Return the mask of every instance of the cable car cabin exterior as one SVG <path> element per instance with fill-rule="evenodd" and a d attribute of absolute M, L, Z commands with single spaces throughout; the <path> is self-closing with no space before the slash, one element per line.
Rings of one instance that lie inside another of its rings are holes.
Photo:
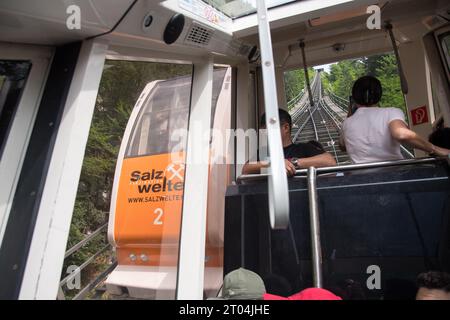
<path fill-rule="evenodd" d="M 186 76 L 176 79 L 149 83 L 142 93 L 130 117 L 123 139 L 116 170 L 108 233 L 109 239 L 116 249 L 119 267 L 109 276 L 106 282 L 110 292 L 122 294 L 121 288 L 127 288 L 131 296 L 143 298 L 175 299 L 179 237 L 183 200 L 185 152 L 186 146 L 183 131 L 187 131 L 189 108 L 191 77 Z M 229 112 L 229 96 L 231 92 L 229 81 L 231 74 L 231 68 L 219 68 L 213 72 L 213 115 L 222 117 Z M 206 237 L 206 253 L 209 258 L 206 264 L 206 272 L 211 274 L 206 285 L 213 291 L 221 281 L 221 256 L 224 247 L 219 234 Z M 211 198 L 208 218 L 216 220 L 220 218 L 218 214 L 223 214 L 223 201 Z M 213 198 L 218 192 L 218 186 L 209 184 L 208 191 Z M 149 213 L 154 216 L 153 223 L 147 223 Z M 175 134 L 181 139 L 171 139 Z"/>
<path fill-rule="evenodd" d="M 73 299 L 82 299 L 103 285 L 111 296 L 153 299 L 202 299 L 217 296 L 224 274 L 241 266 L 255 271 L 262 276 L 275 275 L 287 279 L 296 291 L 312 285 L 335 289 L 348 280 L 361 283 L 365 299 L 411 298 L 415 289 L 405 290 L 420 272 L 435 269 L 449 271 L 449 176 L 447 159 L 430 159 L 421 151 L 403 148 L 405 161 L 352 166 L 346 153 L 339 150 L 336 143 L 349 103 L 324 84 L 321 70 L 309 75 L 307 67 L 394 51 L 411 129 L 422 136 L 428 136 L 436 126 L 450 126 L 450 17 L 448 0 L 350 0 L 256 1 L 257 7 L 247 1 L 196 1 L 73 0 L 70 6 L 63 0 L 3 0 L 0 5 L 0 152 L 0 299 L 65 299 L 64 288 L 104 251 L 115 252 L 105 271 L 93 279 L 85 279 Z M 112 190 L 104 191 L 110 199 L 109 221 L 97 229 L 89 227 L 85 239 L 68 247 L 69 234 L 94 113 L 101 109 L 100 90 L 111 62 L 156 63 L 190 66 L 192 71 L 171 79 L 157 74 L 154 81 L 145 81 L 132 99 L 134 106 L 121 139 L 120 150 L 110 158 L 116 162 Z M 278 107 L 290 110 L 293 121 L 292 141 L 319 140 L 338 163 L 337 167 L 299 170 L 294 178 L 286 178 L 279 130 Z M 259 119 L 264 111 L 267 115 L 267 143 L 270 150 L 270 169 L 259 175 L 241 175 L 244 164 L 250 159 L 250 151 L 264 143 L 244 135 L 259 128 Z M 109 244 L 67 273 L 67 258 L 107 230 Z M 283 73 L 298 68 L 305 68 L 305 88 L 286 101 Z M 365 286 L 375 267 L 381 268 L 381 288 Z"/>

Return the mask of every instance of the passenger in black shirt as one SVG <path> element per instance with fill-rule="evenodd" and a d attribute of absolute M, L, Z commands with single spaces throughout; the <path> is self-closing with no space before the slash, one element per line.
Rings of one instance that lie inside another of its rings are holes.
<path fill-rule="evenodd" d="M 327 152 L 324 149 L 320 143 L 316 141 L 312 141 L 305 143 L 293 144 L 291 138 L 292 120 L 290 114 L 286 111 L 279 108 L 280 128 L 285 160 L 286 171 L 289 177 L 295 175 L 296 170 L 302 168 L 307 168 L 312 166 L 317 167 L 335 166 L 337 161 Z M 269 163 L 266 161 L 259 161 L 252 163 L 246 163 L 242 170 L 242 174 L 255 174 L 260 173 L 261 168 L 269 167 Z M 265 113 L 261 119 L 261 127 L 265 128 Z"/>

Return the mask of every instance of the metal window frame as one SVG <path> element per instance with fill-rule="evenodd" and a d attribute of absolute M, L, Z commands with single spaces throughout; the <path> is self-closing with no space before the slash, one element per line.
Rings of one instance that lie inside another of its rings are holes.
<path fill-rule="evenodd" d="M 446 26 L 434 31 L 431 31 L 422 38 L 422 42 L 428 67 L 431 73 L 429 81 L 433 84 L 436 94 L 435 98 L 437 103 L 440 107 L 441 114 L 447 126 L 450 122 L 450 107 L 448 97 L 450 97 L 450 90 L 447 84 L 450 83 L 450 79 L 448 75 L 448 71 L 446 67 L 445 57 L 443 57 L 441 45 L 439 42 L 439 37 L 444 33 L 450 31 L 450 26 Z M 430 100 L 434 100 L 432 96 Z"/>
<path fill-rule="evenodd" d="M 23 45 L 16 45 L 0 43 L 0 60 L 23 60 L 30 61 L 32 66 L 18 106 L 17 105 L 16 115 L 12 122 L 8 136 L 6 140 L 0 163 L 0 198 L 0 246 L 1 246 L 11 207 L 25 155 L 26 148 L 28 144 L 47 77 L 53 54 L 53 49 L 49 47 L 42 47 Z"/>
<path fill-rule="evenodd" d="M 47 163 L 48 169 L 44 179 L 44 186 L 41 194 L 36 221 L 19 297 L 21 299 L 55 299 L 58 293 L 60 278 L 75 200 L 87 141 L 96 100 L 104 65 L 108 44 L 98 40 L 90 40 L 82 43 L 67 96 L 64 103 L 60 125 L 55 133 L 55 141 Z"/>
<path fill-rule="evenodd" d="M 0 289 L 0 296 L 4 299 L 17 299 L 20 295 L 20 289 L 24 281 L 27 259 L 31 250 L 31 244 L 38 216 L 39 207 L 49 164 L 49 157 L 53 151 L 55 136 L 61 122 L 62 108 L 66 100 L 79 51 L 79 44 L 75 43 L 56 48 L 53 60 L 34 124 L 14 194 L 0 252 L 0 272 L 4 275 Z"/>
<path fill-rule="evenodd" d="M 250 128 L 250 121 L 251 123 L 250 115 L 251 111 L 249 107 L 248 101 L 249 91 L 248 82 L 250 70 L 248 63 L 242 63 L 236 66 L 236 128 L 236 130 L 241 128 L 244 132 Z M 238 176 L 241 172 L 245 162 L 249 159 L 249 151 L 246 143 L 237 143 L 237 134 L 235 142 L 236 176 Z"/>
<path fill-rule="evenodd" d="M 441 59 L 445 74 L 446 74 L 447 80 L 450 84 L 450 63 L 448 59 L 447 54 L 444 50 L 443 44 L 442 41 L 444 37 L 450 35 L 450 26 L 448 25 L 439 29 L 434 32 L 434 36 L 436 40 L 436 44 L 439 49 L 439 51 Z"/>
<path fill-rule="evenodd" d="M 276 24 L 277 27 L 288 25 L 294 21 L 298 22 L 303 21 L 307 21 L 311 16 L 311 12 L 316 12 L 320 15 L 335 11 L 335 8 L 341 6 L 350 6 L 354 5 L 355 0 L 323 0 L 319 1 L 313 0 L 304 0 L 284 4 L 276 7 L 268 9 L 270 22 Z M 233 19 L 231 27 L 231 30 L 234 35 L 240 37 L 250 35 L 257 28 L 258 24 L 257 14 L 251 14 L 249 15 Z M 361 2 L 360 6 L 372 4 L 370 0 L 357 0 Z M 264 1 L 262 0 L 257 0 L 256 3 Z"/>
<path fill-rule="evenodd" d="M 177 280 L 177 288 L 176 299 L 181 300 L 203 300 L 205 260 L 206 226 L 209 167 L 208 161 L 186 163 L 185 180 L 179 254 Z M 209 56 L 205 63 L 194 63 L 193 83 L 191 94 L 191 110 L 189 120 L 189 127 L 186 156 L 187 161 L 199 159 L 195 156 L 209 150 L 209 139 L 202 139 L 198 141 L 198 130 L 193 126 L 200 126 L 202 134 L 210 130 L 213 76 L 213 59 Z"/>

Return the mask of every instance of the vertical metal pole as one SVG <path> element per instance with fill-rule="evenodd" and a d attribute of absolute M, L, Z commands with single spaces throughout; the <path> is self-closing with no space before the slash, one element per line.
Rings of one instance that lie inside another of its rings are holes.
<path fill-rule="evenodd" d="M 385 26 L 385 27 L 389 34 L 392 44 L 396 59 L 401 83 L 401 88 L 404 95 L 407 95 L 409 90 L 408 85 L 403 69 L 396 42 L 395 37 L 393 33 L 393 28 L 392 24 L 388 23 Z"/>
<path fill-rule="evenodd" d="M 308 93 L 311 107 L 312 106 L 314 106 L 314 102 L 311 89 L 309 78 L 309 74 L 308 72 L 306 59 L 305 48 L 305 44 L 302 39 L 301 43 L 300 41 L 300 46 L 302 53 L 302 57 L 303 61 L 306 85 L 307 85 Z"/>
<path fill-rule="evenodd" d="M 319 77 L 318 82 L 319 80 L 319 98 L 318 96 L 319 100 L 318 99 L 319 103 L 322 99 L 322 88 L 321 75 L 321 71 L 319 71 L 321 70 L 317 71 L 317 76 Z"/>
<path fill-rule="evenodd" d="M 177 300 L 202 300 L 204 288 L 206 226 L 209 165 L 208 161 L 209 139 L 198 140 L 198 129 L 202 134 L 210 130 L 211 118 L 211 108 L 213 81 L 213 57 L 205 57 L 204 61 L 194 64 L 194 70 L 191 100 L 191 108 L 189 120 L 189 128 L 187 139 L 186 167 L 185 171 L 183 205 L 177 278 L 177 291 L 176 296 Z"/>
<path fill-rule="evenodd" d="M 322 258 L 320 238 L 320 226 L 318 204 L 318 200 L 316 182 L 316 168 L 310 167 L 307 174 L 308 182 L 309 205 L 310 211 L 310 227 L 311 239 L 312 251 L 313 273 L 313 283 L 314 287 L 320 288 L 323 286 L 322 271 Z"/>
<path fill-rule="evenodd" d="M 277 93 L 272 45 L 269 22 L 265 0 L 256 0 L 257 8 L 258 26 L 262 65 L 264 97 L 266 116 L 266 124 L 268 135 L 268 144 L 270 155 L 270 162 L 268 183 L 269 207 L 270 221 L 272 229 L 286 229 L 289 224 L 289 194 L 287 177 L 285 169 L 285 163 L 284 159 L 280 128 Z"/>

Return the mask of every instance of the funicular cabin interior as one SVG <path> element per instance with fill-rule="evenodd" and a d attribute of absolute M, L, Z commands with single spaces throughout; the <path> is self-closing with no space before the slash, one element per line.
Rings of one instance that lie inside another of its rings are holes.
<path fill-rule="evenodd" d="M 80 299 L 104 285 L 109 296 L 152 299 L 202 299 L 217 296 L 225 273 L 243 266 L 263 276 L 280 277 L 291 284 L 293 292 L 313 286 L 336 289 L 350 280 L 364 284 L 375 266 L 381 270 L 381 286 L 362 290 L 367 299 L 413 299 L 416 274 L 429 270 L 450 271 L 449 159 L 430 158 L 421 151 L 404 149 L 405 161 L 353 165 L 334 143 L 346 113 L 346 97 L 338 97 L 322 84 L 321 71 L 311 74 L 311 83 L 290 102 L 285 99 L 284 72 L 394 51 L 411 129 L 427 138 L 436 125 L 450 126 L 450 4 L 443 0 L 324 0 L 280 1 L 96 0 L 92 1 L 2 0 L 0 4 L 0 249 L 0 299 L 64 299 L 64 287 L 98 256 L 94 255 L 68 276 L 63 269 L 65 259 L 98 235 L 108 233 L 109 245 L 101 250 L 114 250 L 116 257 L 107 270 L 85 284 L 73 298 Z M 117 156 L 108 225 L 92 233 L 70 249 L 67 245 L 86 147 L 102 78 L 111 61 L 147 62 L 185 65 L 188 71 L 178 77 L 149 82 L 135 101 Z M 286 179 L 277 119 L 278 108 L 289 108 L 294 122 L 293 141 L 300 141 L 308 132 L 314 140 L 326 139 L 326 148 L 336 159 L 338 167 L 298 170 L 294 177 Z M 254 146 L 237 144 L 238 135 L 212 134 L 260 129 L 259 117 L 266 111 L 270 169 L 259 175 L 241 175 L 242 168 Z M 413 124 L 413 112 L 419 108 L 428 116 Z"/>

